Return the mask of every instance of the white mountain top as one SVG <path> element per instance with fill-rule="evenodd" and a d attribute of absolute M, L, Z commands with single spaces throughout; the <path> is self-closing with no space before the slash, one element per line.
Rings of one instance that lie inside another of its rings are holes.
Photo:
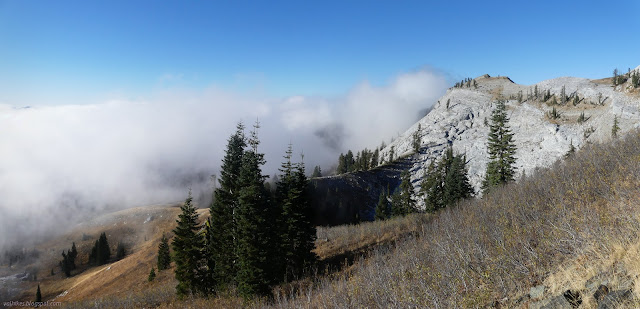
<path fill-rule="evenodd" d="M 422 131 L 421 144 L 422 148 L 411 171 L 414 188 L 419 191 L 420 180 L 431 161 L 439 158 L 448 145 L 452 145 L 454 152 L 467 154 L 469 178 L 478 193 L 488 160 L 486 146 L 489 129 L 485 123 L 490 123 L 491 114 L 497 98 L 501 97 L 505 98 L 512 131 L 517 148 L 517 171 L 520 176 L 523 172 L 530 173 L 537 167 L 547 167 L 567 153 L 571 143 L 578 149 L 588 142 L 600 142 L 611 138 L 611 131 L 615 116 L 617 116 L 621 134 L 640 126 L 640 97 L 637 91 L 622 91 L 627 85 L 619 86 L 614 89 L 612 85 L 581 78 L 564 77 L 543 81 L 533 86 L 524 86 L 516 84 L 506 77 L 491 77 L 485 75 L 474 79 L 478 88 L 474 88 L 472 81 L 470 87 L 449 89 L 428 114 L 416 123 L 398 138 L 381 151 L 381 157 L 387 161 L 392 147 L 396 158 L 400 155 L 413 153 L 412 136 L 420 125 Z M 533 94 L 536 86 L 541 94 L 548 90 L 557 96 L 557 101 L 564 86 L 566 95 L 577 94 L 582 101 L 575 106 L 570 102 L 555 106 L 562 116 L 558 119 L 552 119 L 546 114 L 553 108 L 540 100 L 527 99 L 528 94 Z M 579 123 L 578 118 L 583 111 L 587 121 Z M 521 91 L 523 98 L 521 103 L 517 98 Z"/>

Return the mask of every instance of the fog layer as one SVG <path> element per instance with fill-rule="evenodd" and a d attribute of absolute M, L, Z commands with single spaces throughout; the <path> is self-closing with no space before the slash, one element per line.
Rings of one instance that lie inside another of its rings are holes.
<path fill-rule="evenodd" d="M 327 170 L 334 164 L 340 152 L 375 147 L 402 132 L 417 120 L 419 112 L 428 108 L 446 91 L 446 81 L 440 74 L 424 70 L 396 76 L 388 85 L 376 87 L 364 81 L 342 97 L 332 98 L 294 96 L 286 98 L 275 98 L 262 95 L 233 93 L 214 86 L 201 90 L 176 89 L 160 91 L 141 101 L 109 101 L 101 104 L 42 106 L 23 108 L 10 105 L 0 105 L 0 250 L 32 236 L 38 237 L 44 233 L 70 227 L 74 220 L 109 209 L 118 209 L 155 203 L 166 203 L 184 200 L 190 186 L 196 194 L 210 194 L 210 175 L 217 173 L 223 156 L 227 138 L 234 132 L 236 123 L 242 120 L 249 129 L 256 119 L 260 120 L 261 151 L 266 153 L 267 164 L 263 173 L 270 175 L 275 174 L 288 144 L 292 143 L 296 154 L 303 152 L 305 163 L 310 171 L 316 164 Z"/>

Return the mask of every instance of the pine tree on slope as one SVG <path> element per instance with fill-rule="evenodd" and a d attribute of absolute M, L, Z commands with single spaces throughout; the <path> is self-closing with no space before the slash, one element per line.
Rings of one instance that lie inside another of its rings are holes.
<path fill-rule="evenodd" d="M 294 166 L 292 187 L 289 192 L 289 199 L 291 203 L 283 204 L 283 216 L 287 230 L 287 244 L 289 245 L 287 251 L 287 276 L 291 276 L 297 278 L 303 275 L 304 270 L 315 264 L 317 257 L 313 251 L 315 246 L 316 234 L 316 229 L 312 222 L 313 211 L 311 207 L 309 192 L 309 181 L 305 174 L 305 169 L 304 162 L 301 161 Z"/>
<path fill-rule="evenodd" d="M 42 302 L 42 298 L 40 286 L 38 283 L 37 290 L 35 300 L 35 302 Z"/>
<path fill-rule="evenodd" d="M 190 294 L 197 294 L 203 290 L 203 286 L 202 282 L 203 276 L 203 255 L 204 239 L 198 231 L 200 227 L 198 223 L 198 215 L 195 208 L 192 204 L 191 190 L 189 194 L 181 208 L 182 213 L 179 216 L 177 221 L 178 225 L 173 231 L 175 235 L 173 239 L 172 245 L 175 257 L 176 268 L 175 269 L 175 276 L 178 281 L 176 288 L 177 294 L 180 298 Z"/>
<path fill-rule="evenodd" d="M 415 202 L 413 187 L 410 180 L 410 173 L 406 170 L 402 172 L 401 177 L 402 181 L 398 189 L 392 198 L 392 216 L 402 216 L 416 211 L 416 200 Z"/>
<path fill-rule="evenodd" d="M 171 260 L 169 244 L 168 245 L 168 240 L 164 234 L 161 239 L 161 241 L 158 247 L 158 249 L 157 266 L 159 271 L 167 269 L 170 267 Z"/>
<path fill-rule="evenodd" d="M 215 189 L 214 198 L 210 207 L 210 220 L 207 225 L 207 262 L 211 278 L 222 289 L 234 284 L 237 270 L 237 215 L 239 196 L 241 187 L 240 180 L 240 175 L 246 143 L 243 124 L 239 123 L 236 128 L 236 132 L 229 138 L 226 153 L 221 168 L 219 182 L 220 186 Z"/>
<path fill-rule="evenodd" d="M 444 161 L 445 167 L 443 200 L 444 206 L 451 206 L 461 199 L 464 199 L 473 196 L 474 191 L 467 176 L 466 157 L 461 155 L 454 155 L 451 147 L 446 152 Z"/>
<path fill-rule="evenodd" d="M 482 184 L 483 191 L 486 193 L 492 188 L 510 181 L 514 180 L 516 159 L 515 157 L 516 147 L 513 140 L 513 134 L 508 125 L 509 119 L 506 112 L 505 102 L 500 100 L 496 103 L 496 107 L 492 113 L 490 128 L 487 147 L 490 161 L 487 165 L 485 178 Z"/>
<path fill-rule="evenodd" d="M 379 196 L 379 200 L 375 210 L 375 220 L 384 220 L 390 217 L 390 212 L 388 200 L 388 196 L 384 190 L 382 190 Z"/>
<path fill-rule="evenodd" d="M 240 171 L 240 180 L 241 188 L 239 194 L 239 203 L 237 211 L 238 269 L 236 276 L 238 291 L 243 297 L 247 298 L 257 295 L 266 295 L 269 290 L 269 284 L 274 280 L 269 275 L 269 260 L 267 255 L 270 250 L 269 233 L 265 228 L 269 216 L 268 193 L 263 185 L 266 176 L 262 175 L 261 166 L 265 163 L 263 154 L 258 152 L 259 141 L 257 135 L 258 124 L 256 124 L 248 142 L 251 148 L 242 156 L 242 167 Z"/>

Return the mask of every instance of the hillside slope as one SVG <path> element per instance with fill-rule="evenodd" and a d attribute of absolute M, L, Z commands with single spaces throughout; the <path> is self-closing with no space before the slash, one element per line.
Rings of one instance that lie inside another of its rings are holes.
<path fill-rule="evenodd" d="M 568 152 L 571 143 L 578 149 L 589 143 L 609 140 L 615 116 L 618 120 L 621 134 L 640 126 L 640 97 L 637 90 L 630 87 L 629 83 L 613 88 L 610 79 L 592 80 L 580 78 L 564 77 L 548 80 L 529 86 L 515 84 L 508 77 L 490 77 L 486 74 L 471 81 L 468 87 L 450 88 L 429 113 L 381 151 L 381 157 L 388 158 L 392 148 L 395 154 L 404 154 L 412 152 L 412 139 L 415 132 L 421 127 L 420 152 L 411 168 L 413 181 L 417 191 L 418 182 L 430 162 L 440 157 L 446 147 L 451 145 L 455 152 L 466 154 L 471 182 L 478 191 L 485 172 L 488 157 L 486 149 L 488 126 L 494 102 L 500 98 L 507 100 L 508 113 L 517 148 L 516 152 L 518 173 L 530 173 L 536 168 L 547 167 Z M 561 114 L 561 118 L 553 119 L 546 114 L 552 109 L 551 100 L 543 101 L 540 94 L 538 100 L 532 97 L 536 86 L 539 93 L 549 91 L 559 104 L 554 105 Z M 575 95 L 579 97 L 580 103 L 574 105 L 572 101 L 561 104 L 560 95 L 564 86 L 566 96 Z M 582 112 L 587 120 L 579 123 L 578 119 Z M 477 87 L 472 86 L 475 80 Z"/>
<path fill-rule="evenodd" d="M 27 273 L 29 277 L 35 275 L 38 280 L 28 281 L 17 280 L 17 289 L 23 291 L 21 296 L 14 295 L 9 299 L 29 301 L 33 300 L 37 282 L 42 287 L 43 299 L 65 302 L 126 294 L 143 291 L 155 284 L 173 281 L 173 271 L 169 270 L 158 273 L 158 279 L 153 283 L 147 283 L 147 276 L 151 268 L 156 266 L 157 248 L 163 233 L 170 236 L 180 209 L 175 205 L 160 205 L 133 208 L 95 217 L 93 220 L 79 224 L 67 233 L 40 244 L 35 248 L 40 252 L 39 259 L 28 265 L 14 265 L 12 272 Z M 124 259 L 101 266 L 94 267 L 87 264 L 88 256 L 95 241 L 102 232 L 106 234 L 114 257 L 118 243 L 124 243 L 127 254 Z M 78 269 L 72 272 L 72 277 L 66 279 L 58 266 L 62 252 L 71 249 L 72 242 L 76 243 L 79 254 L 77 260 Z M 201 215 L 209 213 L 204 209 L 199 211 Z"/>
<path fill-rule="evenodd" d="M 587 145 L 567 159 L 555 163 L 546 169 L 541 169 L 518 181 L 497 189 L 481 199 L 470 199 L 438 213 L 419 228 L 416 237 L 407 239 L 392 248 L 379 249 L 353 266 L 349 274 L 319 280 L 314 287 L 292 298 L 281 298 L 275 308 L 341 308 L 352 307 L 389 308 L 572 308 L 571 301 L 577 304 L 573 308 L 621 308 L 637 308 L 640 303 L 640 202 L 640 132 L 634 131 L 622 138 L 603 144 Z"/>

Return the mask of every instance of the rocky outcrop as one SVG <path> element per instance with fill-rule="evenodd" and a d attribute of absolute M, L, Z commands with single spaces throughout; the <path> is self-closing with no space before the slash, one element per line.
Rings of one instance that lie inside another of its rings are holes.
<path fill-rule="evenodd" d="M 394 190 L 399 183 L 399 173 L 405 169 L 410 170 L 414 190 L 419 193 L 421 179 L 430 162 L 439 158 L 450 145 L 456 153 L 465 153 L 468 163 L 468 175 L 474 187 L 478 193 L 488 161 L 486 145 L 489 131 L 488 126 L 495 101 L 499 98 L 506 99 L 510 123 L 517 149 L 517 171 L 519 175 L 532 173 L 536 168 L 547 167 L 567 153 L 572 145 L 577 149 L 588 143 L 605 141 L 611 138 L 611 130 L 616 116 L 621 134 L 640 126 L 640 96 L 636 93 L 625 93 L 620 86 L 614 88 L 610 83 L 580 78 L 563 77 L 545 81 L 530 86 L 518 85 L 507 77 L 492 77 L 484 75 L 474 79 L 476 87 L 452 88 L 435 104 L 430 112 L 379 153 L 383 161 L 388 162 L 392 151 L 394 158 L 406 158 L 370 171 L 313 179 L 314 193 L 314 206 L 316 213 L 317 223 L 325 225 L 341 224 L 373 219 L 375 206 L 382 187 Z M 552 119 L 547 114 L 553 108 L 541 99 L 531 98 L 536 88 L 540 94 L 548 91 L 559 98 L 562 91 L 568 96 L 578 96 L 579 103 L 568 102 L 555 106 L 561 113 L 560 118 Z M 413 152 L 413 135 L 420 127 L 420 148 L 417 154 Z M 584 113 L 584 121 L 579 121 L 580 115 Z"/>
<path fill-rule="evenodd" d="M 640 100 L 637 95 L 621 92 L 610 85 L 582 78 L 565 77 L 544 81 L 532 86 L 519 85 L 504 77 L 489 77 L 485 75 L 475 79 L 478 88 L 450 88 L 428 114 L 380 152 L 381 156 L 388 159 L 392 148 L 395 155 L 413 153 L 412 141 L 415 132 L 421 128 L 421 148 L 411 169 L 414 186 L 417 191 L 425 169 L 431 161 L 440 157 L 446 147 L 452 146 L 455 152 L 466 154 L 470 179 L 474 187 L 479 191 L 488 159 L 486 144 L 489 130 L 488 125 L 495 101 L 499 98 L 506 98 L 510 123 L 517 149 L 517 168 L 519 174 L 530 173 L 537 168 L 550 166 L 554 161 L 564 156 L 573 144 L 577 149 L 589 142 L 600 142 L 611 138 L 611 129 L 616 116 L 622 134 L 640 125 Z M 546 115 L 553 108 L 540 100 L 528 99 L 528 94 L 533 94 L 536 86 L 539 92 L 547 91 L 560 97 L 563 88 L 567 96 L 576 95 L 580 98 L 580 102 L 574 106 L 571 102 L 556 106 L 562 116 L 557 119 L 552 119 Z M 582 112 L 587 121 L 577 121 Z"/>

